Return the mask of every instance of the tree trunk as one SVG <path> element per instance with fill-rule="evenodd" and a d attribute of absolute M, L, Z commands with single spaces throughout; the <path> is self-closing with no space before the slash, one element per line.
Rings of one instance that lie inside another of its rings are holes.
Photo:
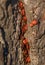
<path fill-rule="evenodd" d="M 31 62 L 26 64 L 25 64 L 23 60 L 23 56 L 21 46 L 22 40 L 19 39 L 20 35 L 20 31 L 21 33 L 20 29 L 21 15 L 19 12 L 18 6 L 17 6 L 19 1 L 17 0 L 1 0 L 0 3 L 0 65 L 45 65 L 45 1 L 43 0 L 23 0 L 25 10 L 27 18 L 28 29 L 24 35 L 26 39 L 27 37 L 30 46 L 30 50 L 29 53 Z M 35 18 L 38 22 L 38 24 L 32 27 L 31 28 L 30 24 Z"/>

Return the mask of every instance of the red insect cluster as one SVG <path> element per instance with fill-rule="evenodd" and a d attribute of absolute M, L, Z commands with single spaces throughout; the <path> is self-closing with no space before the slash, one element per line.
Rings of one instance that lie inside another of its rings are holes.
<path fill-rule="evenodd" d="M 24 60 L 25 63 L 29 63 L 30 62 L 30 58 L 29 53 L 30 47 L 28 41 L 24 36 L 24 34 L 27 30 L 28 28 L 27 23 L 27 19 L 24 7 L 24 4 L 20 1 L 18 5 L 20 10 L 20 12 L 22 16 L 21 25 L 21 35 L 20 35 L 22 39 L 22 49 Z M 22 24 L 23 24 L 23 25 L 22 26 Z"/>
<path fill-rule="evenodd" d="M 29 54 L 30 48 L 28 41 L 25 37 L 23 40 L 22 47 L 24 59 L 25 62 L 28 63 L 30 62 L 30 58 Z"/>

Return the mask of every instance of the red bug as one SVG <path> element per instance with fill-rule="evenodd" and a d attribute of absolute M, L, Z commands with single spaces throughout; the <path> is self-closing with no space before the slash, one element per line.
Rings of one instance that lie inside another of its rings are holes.
<path fill-rule="evenodd" d="M 37 20 L 33 20 L 30 24 L 31 28 L 32 27 L 37 24 Z"/>
<path fill-rule="evenodd" d="M 20 9 L 22 9 L 24 5 L 23 4 L 20 0 L 18 7 L 19 5 Z"/>
<path fill-rule="evenodd" d="M 25 61 L 27 62 L 25 63 L 29 63 L 30 61 L 30 57 L 28 56 Z"/>
<path fill-rule="evenodd" d="M 24 33 L 27 29 L 27 25 L 24 25 L 22 28 L 22 33 Z"/>
<path fill-rule="evenodd" d="M 25 21 L 23 22 L 27 21 L 27 17 L 25 16 L 24 15 L 22 19 Z"/>
<path fill-rule="evenodd" d="M 22 16 L 26 15 L 25 14 L 25 12 L 24 7 L 21 11 Z"/>
<path fill-rule="evenodd" d="M 27 44 L 28 42 L 29 41 L 25 38 L 23 41 L 23 44 Z"/>

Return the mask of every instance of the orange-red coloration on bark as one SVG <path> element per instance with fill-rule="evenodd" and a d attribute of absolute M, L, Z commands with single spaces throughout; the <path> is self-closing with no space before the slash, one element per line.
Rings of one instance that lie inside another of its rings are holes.
<path fill-rule="evenodd" d="M 30 58 L 29 55 L 26 59 L 26 63 L 27 61 L 29 64 L 30 60 Z"/>
<path fill-rule="evenodd" d="M 31 49 L 30 48 L 29 44 L 26 45 L 27 50 Z"/>
<path fill-rule="evenodd" d="M 23 4 L 20 0 L 19 5 L 19 6 L 22 10 L 23 7 Z"/>
<path fill-rule="evenodd" d="M 27 38 L 26 40 L 25 38 L 23 41 L 23 44 L 27 44 L 28 42 Z"/>
<path fill-rule="evenodd" d="M 26 15 L 25 14 L 25 12 L 24 7 L 21 11 L 22 16 Z"/>
<path fill-rule="evenodd" d="M 37 20 L 33 20 L 30 24 L 31 27 L 34 27 L 32 26 L 37 25 Z"/>
<path fill-rule="evenodd" d="M 22 17 L 22 19 L 20 23 L 21 25 L 21 32 L 20 37 L 22 40 L 22 47 L 24 59 L 24 62 L 29 63 L 30 61 L 29 53 L 30 47 L 28 41 L 24 36 L 24 34 L 28 28 L 28 26 L 26 22 L 27 22 L 27 18 L 25 12 L 24 6 L 22 2 L 20 0 L 18 7 L 19 5 L 19 10 L 20 8 L 19 12 L 21 13 Z M 33 21 L 33 25 L 30 26 L 33 26 L 34 24 L 34 23 Z"/>
<path fill-rule="evenodd" d="M 25 16 L 24 15 L 22 19 L 25 21 L 27 21 L 27 17 Z"/>
<path fill-rule="evenodd" d="M 22 32 L 25 32 L 27 29 L 28 28 L 27 25 L 24 25 L 22 28 Z"/>

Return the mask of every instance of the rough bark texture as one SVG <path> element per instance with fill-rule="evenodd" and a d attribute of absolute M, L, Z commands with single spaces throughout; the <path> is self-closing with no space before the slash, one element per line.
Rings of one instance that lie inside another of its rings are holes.
<path fill-rule="evenodd" d="M 20 23 L 21 17 L 20 13 L 18 13 L 17 5 L 18 2 L 17 1 L 17 0 L 16 1 L 16 2 L 14 2 L 15 0 L 12 1 L 12 0 L 11 1 L 10 3 L 10 0 L 9 1 L 7 0 L 0 0 L 0 65 L 25 65 L 23 61 L 23 58 L 21 48 L 21 41 L 19 40 L 20 32 Z M 27 31 L 25 34 L 25 37 L 29 39 L 28 40 L 30 45 L 30 54 L 31 62 L 28 64 L 26 65 L 45 65 L 45 0 L 23 0 L 26 13 L 27 17 L 28 30 Z M 33 19 L 37 19 L 39 23 L 39 24 L 36 25 L 32 27 L 30 27 L 30 24 Z M 6 50 L 8 51 L 4 54 L 4 53 Z M 5 60 L 3 59 L 9 59 L 6 61 L 7 60 L 3 61 Z M 17 16 L 17 12 L 18 14 Z M 5 57 L 5 58 L 4 57 L 5 54 Z M 5 51 L 4 50 L 5 48 Z"/>

